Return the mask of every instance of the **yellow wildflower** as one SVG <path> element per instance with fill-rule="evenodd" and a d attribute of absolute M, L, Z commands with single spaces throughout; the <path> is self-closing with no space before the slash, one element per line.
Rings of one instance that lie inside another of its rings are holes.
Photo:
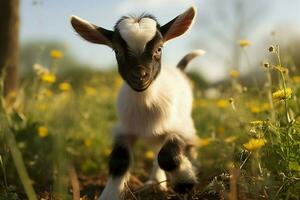
<path fill-rule="evenodd" d="M 241 47 L 246 47 L 251 45 L 251 42 L 247 40 L 239 40 L 238 43 L 240 46 Z"/>
<path fill-rule="evenodd" d="M 223 109 L 228 107 L 229 105 L 229 101 L 225 99 L 221 99 L 217 101 L 217 107 Z"/>
<path fill-rule="evenodd" d="M 229 73 L 231 78 L 235 79 L 239 77 L 240 75 L 240 73 L 236 70 L 231 70 Z"/>
<path fill-rule="evenodd" d="M 67 82 L 63 82 L 58 85 L 60 86 L 58 86 L 61 91 L 69 91 L 71 89 L 71 85 Z"/>
<path fill-rule="evenodd" d="M 248 150 L 249 151 L 255 151 L 261 148 L 262 147 L 266 144 L 266 140 L 264 139 L 252 139 L 254 138 L 250 139 L 247 143 L 243 144 L 244 148 Z"/>
<path fill-rule="evenodd" d="M 58 59 L 62 58 L 63 54 L 60 50 L 52 50 L 50 53 L 51 57 L 54 59 Z"/>
<path fill-rule="evenodd" d="M 144 155 L 146 159 L 150 160 L 154 159 L 155 155 L 154 152 L 149 150 L 150 151 L 146 151 Z"/>
<path fill-rule="evenodd" d="M 89 86 L 85 86 L 84 89 L 86 95 L 91 96 L 96 96 L 97 94 L 97 90 L 94 88 Z"/>
<path fill-rule="evenodd" d="M 40 138 L 43 138 L 47 136 L 48 134 L 48 130 L 45 126 L 41 126 L 39 127 L 38 128 L 38 134 Z"/>
<path fill-rule="evenodd" d="M 54 74 L 50 73 L 45 73 L 47 74 L 43 74 L 41 77 L 41 80 L 47 83 L 54 83 L 56 80 L 56 76 Z"/>
<path fill-rule="evenodd" d="M 292 89 L 290 88 L 286 88 L 286 90 L 282 89 L 275 91 L 277 92 L 272 93 L 272 96 L 274 101 L 278 101 L 291 98 L 292 94 Z"/>

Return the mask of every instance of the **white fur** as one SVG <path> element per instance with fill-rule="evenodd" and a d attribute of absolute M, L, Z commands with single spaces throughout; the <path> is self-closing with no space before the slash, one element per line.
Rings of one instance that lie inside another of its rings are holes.
<path fill-rule="evenodd" d="M 175 133 L 180 135 L 187 140 L 191 141 L 195 139 L 195 130 L 193 121 L 191 116 L 192 104 L 193 99 L 191 86 L 188 80 L 182 72 L 176 68 L 162 67 L 161 72 L 148 89 L 143 92 L 136 92 L 130 88 L 130 86 L 125 83 L 121 89 L 118 100 L 117 107 L 119 121 L 118 125 L 113 132 L 117 135 L 130 134 L 140 137 L 152 137 L 171 133 Z"/>
<path fill-rule="evenodd" d="M 123 199 L 122 196 L 122 192 L 124 191 L 124 187 L 126 182 L 129 177 L 128 173 L 127 175 L 120 177 L 116 178 L 110 177 L 109 178 L 105 187 L 105 188 L 101 194 L 101 195 L 99 198 L 99 200 L 116 200 Z"/>
<path fill-rule="evenodd" d="M 144 52 L 143 51 L 148 41 L 149 42 L 155 36 L 156 32 L 156 26 L 157 24 L 155 20 L 145 17 L 147 18 L 143 18 L 138 21 L 134 18 L 127 18 L 122 20 L 117 26 L 122 38 L 125 40 L 130 49 L 136 53 Z"/>

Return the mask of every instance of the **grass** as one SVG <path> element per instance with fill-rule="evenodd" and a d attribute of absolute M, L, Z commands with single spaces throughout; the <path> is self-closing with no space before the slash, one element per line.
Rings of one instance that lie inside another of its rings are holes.
<path fill-rule="evenodd" d="M 300 86 L 299 75 L 289 72 L 289 66 L 282 66 L 279 46 L 275 45 L 269 48 L 271 56 L 277 59 L 271 63 L 264 63 L 266 78 L 266 85 L 260 85 L 253 83 L 247 88 L 240 83 L 238 71 L 230 72 L 230 83 L 218 89 L 220 96 L 213 99 L 207 99 L 194 81 L 195 96 L 193 114 L 199 137 L 199 183 L 192 192 L 183 196 L 175 193 L 171 188 L 166 192 L 160 191 L 156 184 L 147 187 L 142 184 L 149 175 L 153 154 L 143 142 L 138 143 L 135 153 L 135 163 L 132 170 L 132 177 L 125 192 L 128 199 L 296 199 L 300 198 L 300 113 L 299 108 Z M 115 112 L 115 100 L 122 81 L 116 72 L 95 72 L 87 78 L 73 80 L 58 75 L 56 70 L 60 67 L 57 61 L 63 56 L 61 52 L 55 51 L 50 54 L 53 60 L 49 70 L 42 66 L 35 66 L 35 76 L 32 80 L 24 79 L 18 94 L 12 93 L 1 100 L 0 161 L 1 168 L 0 177 L 0 199 L 67 199 L 76 198 L 80 195 L 84 199 L 94 199 L 104 187 L 107 176 L 107 160 L 111 150 L 111 128 L 117 120 Z M 242 45 L 244 53 L 247 46 Z"/>

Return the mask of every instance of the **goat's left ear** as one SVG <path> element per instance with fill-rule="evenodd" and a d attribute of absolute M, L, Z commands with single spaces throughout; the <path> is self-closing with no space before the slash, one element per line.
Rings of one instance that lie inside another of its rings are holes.
<path fill-rule="evenodd" d="M 160 27 L 160 31 L 162 34 L 164 41 L 165 42 L 169 40 L 179 36 L 183 34 L 189 29 L 193 22 L 195 18 L 196 14 L 196 8 L 197 7 L 193 6 L 191 7 L 183 13 L 172 20 L 166 24 Z"/>
<path fill-rule="evenodd" d="M 91 23 L 76 16 L 72 16 L 71 19 L 71 23 L 76 32 L 83 38 L 88 41 L 94 43 L 106 45 L 110 47 L 112 47 L 112 43 L 113 31 L 107 30 L 103 28 L 97 26 Z"/>

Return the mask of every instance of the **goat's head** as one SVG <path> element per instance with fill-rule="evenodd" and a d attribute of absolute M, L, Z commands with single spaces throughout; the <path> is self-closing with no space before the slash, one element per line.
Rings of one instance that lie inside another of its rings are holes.
<path fill-rule="evenodd" d="M 187 31 L 193 22 L 196 12 L 195 7 L 191 7 L 186 11 L 161 27 L 153 16 L 144 14 L 138 17 L 128 16 L 122 17 L 116 24 L 113 31 L 107 30 L 72 15 L 71 22 L 73 27 L 79 35 L 89 42 L 106 45 L 110 47 L 115 51 L 119 72 L 122 77 L 130 86 L 134 90 L 139 92 L 147 89 L 160 72 L 161 66 L 161 61 L 162 47 L 164 43 L 171 39 L 181 35 Z"/>

